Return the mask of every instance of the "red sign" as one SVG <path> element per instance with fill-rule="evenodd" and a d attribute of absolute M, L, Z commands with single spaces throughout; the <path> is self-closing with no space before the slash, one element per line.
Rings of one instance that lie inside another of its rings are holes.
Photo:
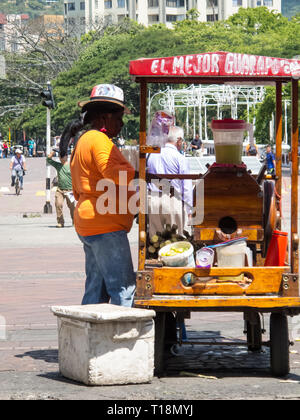
<path fill-rule="evenodd" d="M 181 56 L 170 57 L 150 59 L 143 58 L 130 62 L 130 74 L 134 76 L 202 76 L 221 76 L 225 77 L 236 76 L 263 77 L 300 77 L 300 60 L 295 60 L 267 57 L 244 54 L 223 52 L 215 52 Z"/>

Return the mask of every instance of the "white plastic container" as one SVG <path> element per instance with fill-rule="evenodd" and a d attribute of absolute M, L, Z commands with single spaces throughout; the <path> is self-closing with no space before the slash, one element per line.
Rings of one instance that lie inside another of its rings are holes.
<path fill-rule="evenodd" d="M 253 266 L 253 251 L 248 247 L 247 246 L 246 251 L 248 266 L 251 267 Z"/>
<path fill-rule="evenodd" d="M 217 253 L 217 257 L 218 267 L 245 267 L 245 257 L 247 250 L 247 246 L 245 241 L 241 242 L 234 244 L 220 247 L 216 248 Z M 231 278 L 235 281 L 239 280 L 243 280 L 244 275 L 242 275 L 233 277 Z M 219 279 L 230 280 L 230 277 L 219 277 Z"/>
<path fill-rule="evenodd" d="M 186 241 L 182 241 L 176 242 L 167 245 L 160 249 L 159 254 L 159 258 L 166 266 L 173 267 L 195 267 L 195 262 L 193 254 L 194 250 L 192 244 Z M 169 251 L 172 247 L 179 248 L 188 247 L 188 250 L 173 256 L 165 256 L 161 255 Z"/>
<path fill-rule="evenodd" d="M 248 123 L 243 120 L 226 119 L 222 120 L 213 120 L 211 124 L 211 128 L 213 133 L 214 142 L 216 159 L 216 163 L 221 164 L 241 164 L 242 162 L 243 140 L 245 131 L 249 131 L 250 138 L 253 138 L 253 129 L 252 125 Z"/>

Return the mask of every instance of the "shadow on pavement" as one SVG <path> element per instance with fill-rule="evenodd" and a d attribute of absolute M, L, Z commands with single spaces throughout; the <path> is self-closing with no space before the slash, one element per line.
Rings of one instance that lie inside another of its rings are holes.
<path fill-rule="evenodd" d="M 56 349 L 48 349 L 46 350 L 34 350 L 26 352 L 22 354 L 15 355 L 15 357 L 19 358 L 30 357 L 36 360 L 42 360 L 48 363 L 54 363 L 58 364 L 58 350 Z"/>
<path fill-rule="evenodd" d="M 51 372 L 38 374 L 37 376 L 43 378 L 49 379 L 55 381 L 78 386 L 82 387 L 86 387 L 88 386 L 84 384 L 79 382 L 74 381 L 70 379 L 66 378 L 60 374 L 60 372 L 56 371 L 58 372 Z"/>

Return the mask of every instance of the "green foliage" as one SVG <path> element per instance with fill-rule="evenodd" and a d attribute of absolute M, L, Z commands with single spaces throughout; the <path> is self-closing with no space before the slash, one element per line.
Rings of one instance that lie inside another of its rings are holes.
<path fill-rule="evenodd" d="M 274 11 L 270 11 L 265 7 L 258 7 L 254 8 L 240 8 L 238 13 L 235 14 L 228 19 L 228 23 L 232 29 L 233 28 L 236 27 L 247 33 L 254 35 L 267 32 L 274 31 L 279 31 L 283 30 L 285 26 L 288 22 L 288 19 L 280 14 Z"/>
<path fill-rule="evenodd" d="M 129 75 L 129 61 L 142 57 L 157 57 L 218 51 L 226 51 L 287 58 L 291 58 L 300 51 L 300 17 L 296 17 L 290 20 L 263 7 L 251 9 L 240 9 L 238 13 L 225 21 L 207 23 L 198 21 L 195 17 L 193 12 L 189 13 L 188 19 L 175 24 L 173 29 L 168 29 L 164 24 L 154 25 L 147 28 L 125 19 L 121 25 L 109 27 L 101 33 L 91 33 L 84 36 L 81 41 L 86 47 L 79 59 L 70 70 L 61 73 L 53 83 L 55 99 L 58 107 L 52 112 L 52 126 L 53 134 L 60 134 L 66 124 L 72 119 L 79 115 L 78 100 L 87 99 L 93 86 L 100 83 L 115 83 L 124 89 L 126 102 L 133 114 L 125 117 L 124 137 L 128 139 L 138 138 L 139 124 L 139 87 L 131 79 Z M 38 106 L 28 110 L 20 117 L 15 120 L 14 126 L 27 129 L 27 133 L 45 133 L 45 108 Z M 257 132 L 256 136 L 259 141 L 264 141 L 264 137 L 268 130 L 268 123 L 274 110 L 274 90 L 270 89 L 264 102 L 256 111 Z M 156 85 L 151 92 L 152 93 L 165 86 Z"/>
<path fill-rule="evenodd" d="M 59 0 L 55 3 L 46 4 L 44 0 L 18 0 L 15 2 L 8 0 L 1 0 L 0 12 L 6 14 L 29 14 L 32 18 L 41 15 L 48 14 L 59 15 L 57 14 L 63 15 L 63 2 Z"/>

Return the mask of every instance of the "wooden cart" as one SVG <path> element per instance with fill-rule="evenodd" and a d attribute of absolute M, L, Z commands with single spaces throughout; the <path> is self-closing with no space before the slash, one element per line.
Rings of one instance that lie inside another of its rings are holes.
<path fill-rule="evenodd" d="M 299 281 L 298 226 L 298 81 L 300 74 L 300 61 L 233 53 L 217 52 L 201 54 L 152 59 L 141 59 L 130 62 L 130 73 L 140 85 L 140 146 L 139 175 L 141 180 L 146 180 L 146 157 L 148 153 L 160 153 L 160 148 L 146 145 L 147 85 L 151 83 L 184 84 L 259 84 L 272 83 L 276 86 L 276 175 L 273 182 L 277 191 L 268 195 L 263 172 L 257 177 L 237 168 L 221 173 L 210 167 L 205 175 L 204 212 L 204 223 L 193 227 L 194 239 L 200 243 L 214 243 L 216 230 L 220 228 L 220 218 L 228 216 L 235 220 L 241 236 L 247 236 L 248 242 L 260 256 L 256 266 L 236 268 L 217 268 L 205 269 L 155 267 L 146 260 L 147 225 L 146 204 L 147 194 L 145 181 L 140 183 L 139 246 L 139 260 L 135 306 L 142 308 L 151 308 L 156 311 L 155 352 L 155 367 L 157 373 L 163 371 L 165 347 L 168 333 L 171 327 L 168 323 L 170 313 L 177 313 L 177 321 L 182 321 L 191 311 L 227 311 L 242 312 L 247 326 L 247 343 L 249 350 L 259 350 L 263 344 L 270 345 L 272 375 L 283 376 L 289 372 L 289 337 L 287 317 L 300 314 Z M 289 265 L 272 267 L 264 267 L 264 260 L 273 229 L 282 227 L 277 205 L 282 193 L 282 83 L 291 83 L 292 97 L 291 172 L 291 228 L 289 240 Z M 208 282 L 201 279 L 209 277 L 237 276 L 243 273 L 252 279 L 247 288 L 231 282 Z M 270 313 L 270 341 L 262 343 L 262 329 L 259 315 L 264 313 Z M 192 273 L 196 281 L 190 286 L 185 284 L 183 280 L 186 273 Z M 178 179 L 199 179 L 204 175 L 177 175 Z M 240 182 L 234 181 L 238 175 Z M 246 203 L 245 207 L 239 203 Z"/>

